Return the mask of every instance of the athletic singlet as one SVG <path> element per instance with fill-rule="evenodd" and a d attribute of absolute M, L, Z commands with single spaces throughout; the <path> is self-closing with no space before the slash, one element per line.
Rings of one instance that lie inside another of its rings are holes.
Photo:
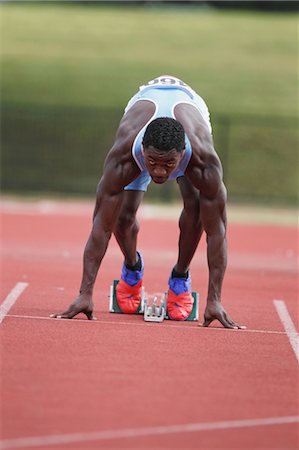
<path fill-rule="evenodd" d="M 145 85 L 141 86 L 138 93 L 132 97 L 125 109 L 125 114 L 137 101 L 146 100 L 152 102 L 155 106 L 155 111 L 153 115 L 136 136 L 132 146 L 132 154 L 142 173 L 131 183 L 124 190 L 139 190 L 146 191 L 148 186 L 151 182 L 151 178 L 145 166 L 144 158 L 142 152 L 142 142 L 146 127 L 150 122 L 159 117 L 171 117 L 175 119 L 174 110 L 177 105 L 181 103 L 193 105 L 199 111 L 205 122 L 211 134 L 212 132 L 208 108 L 203 99 L 190 87 L 180 80 L 171 76 L 162 76 L 150 81 Z M 187 135 L 185 134 L 186 145 L 183 156 L 177 168 L 170 175 L 169 180 L 173 180 L 183 176 L 187 167 L 192 154 L 192 147 Z"/>

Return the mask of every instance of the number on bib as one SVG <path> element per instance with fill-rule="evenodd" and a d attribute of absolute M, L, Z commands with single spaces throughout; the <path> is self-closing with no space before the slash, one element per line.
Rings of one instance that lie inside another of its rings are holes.
<path fill-rule="evenodd" d="M 141 87 L 150 86 L 155 86 L 159 85 L 164 86 L 188 86 L 183 81 L 177 78 L 169 76 L 161 76 L 150 81 L 143 86 Z"/>

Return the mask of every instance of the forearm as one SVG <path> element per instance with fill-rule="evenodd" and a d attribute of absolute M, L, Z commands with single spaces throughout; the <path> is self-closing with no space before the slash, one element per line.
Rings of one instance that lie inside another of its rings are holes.
<path fill-rule="evenodd" d="M 111 232 L 102 232 L 100 240 L 92 231 L 87 242 L 84 252 L 83 261 L 83 273 L 81 285 L 80 289 L 80 293 L 92 295 L 93 289 L 96 279 L 99 268 L 106 252 L 111 235 Z"/>
<path fill-rule="evenodd" d="M 93 227 L 84 250 L 83 263 L 83 273 L 80 292 L 85 294 L 92 295 L 93 289 L 101 263 L 105 255 L 112 232 L 118 215 L 119 207 L 121 203 L 121 194 L 115 195 L 110 195 L 102 192 L 98 186 L 97 200 L 93 217 Z"/>
<path fill-rule="evenodd" d="M 223 280 L 227 264 L 227 243 L 225 234 L 221 233 L 219 234 L 211 235 L 207 237 L 207 253 L 209 272 L 209 280 L 207 302 L 221 302 L 221 293 Z"/>

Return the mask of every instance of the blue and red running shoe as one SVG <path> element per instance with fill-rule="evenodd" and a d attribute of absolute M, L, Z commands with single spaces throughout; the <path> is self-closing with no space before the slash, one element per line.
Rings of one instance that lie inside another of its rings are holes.
<path fill-rule="evenodd" d="M 169 287 L 167 299 L 167 310 L 169 318 L 173 320 L 186 320 L 191 313 L 193 308 L 194 301 L 191 290 L 191 277 L 188 271 L 188 274 L 186 278 L 178 278 L 170 276 L 169 281 Z"/>
<path fill-rule="evenodd" d="M 129 314 L 133 314 L 137 311 L 139 306 L 141 302 L 142 286 L 142 280 L 144 271 L 144 267 L 143 260 L 141 255 L 138 251 L 137 253 L 141 263 L 141 270 L 132 270 L 128 268 L 123 263 L 121 278 L 116 287 L 116 295 L 118 304 L 123 313 Z"/>

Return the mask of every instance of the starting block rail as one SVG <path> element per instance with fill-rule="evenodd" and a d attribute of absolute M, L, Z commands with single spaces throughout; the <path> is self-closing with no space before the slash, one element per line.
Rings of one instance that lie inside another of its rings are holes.
<path fill-rule="evenodd" d="M 148 302 L 147 298 L 145 299 L 144 310 L 144 319 L 145 321 L 154 322 L 162 322 L 164 319 L 166 314 L 166 310 L 165 295 L 161 300 L 159 306 L 157 303 L 157 297 L 154 297 L 152 304 L 148 304 Z"/>
<path fill-rule="evenodd" d="M 153 300 L 151 303 L 145 291 L 144 287 L 142 287 L 140 304 L 137 310 L 134 314 L 138 315 L 143 314 L 144 316 L 144 320 L 150 322 L 161 322 L 165 319 L 169 319 L 167 312 L 167 293 L 166 291 L 158 304 L 157 300 L 157 296 L 154 296 Z M 118 304 L 117 300 L 116 291 L 116 287 L 119 281 L 120 280 L 114 280 L 110 288 L 109 303 L 109 311 L 112 313 L 124 314 L 123 313 Z M 186 321 L 198 321 L 199 317 L 199 294 L 195 292 L 192 292 L 193 300 L 194 298 L 193 308 L 191 312 Z"/>

